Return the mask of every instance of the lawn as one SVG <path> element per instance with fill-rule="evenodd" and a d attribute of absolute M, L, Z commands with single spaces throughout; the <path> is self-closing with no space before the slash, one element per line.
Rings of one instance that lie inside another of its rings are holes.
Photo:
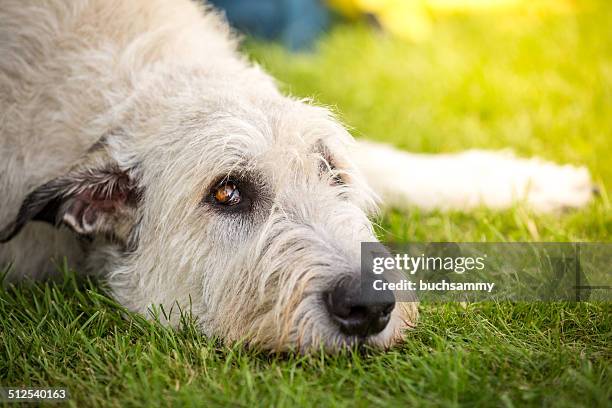
<path fill-rule="evenodd" d="M 611 406 L 612 395 L 612 303 L 422 304 L 420 325 L 406 336 L 404 343 L 389 352 L 347 352 L 338 356 L 273 356 L 204 338 L 187 322 L 177 331 L 126 313 L 105 295 L 99 284 L 76 281 L 71 271 L 62 283 L 0 288 L 0 386 L 68 387 L 74 405 L 142 406 L 146 404 L 202 406 L 225 403 L 235 406 L 268 405 L 411 406 Z M 589 207 L 558 215 L 538 215 L 521 206 L 500 213 L 481 209 L 468 213 L 426 213 L 413 209 L 386 211 L 380 222 L 380 238 L 397 241 L 610 241 L 612 177 L 612 7 L 603 2 L 582 2 L 581 12 L 548 16 L 528 14 L 434 16 L 432 35 L 418 43 L 400 42 L 360 25 L 338 25 L 311 54 L 291 54 L 270 44 L 247 43 L 248 53 L 278 78 L 286 92 L 333 106 L 357 137 L 368 137 L 414 151 L 449 152 L 473 147 L 494 149 L 511 147 L 521 155 L 538 155 L 551 160 L 587 165 L 602 193 Z"/>

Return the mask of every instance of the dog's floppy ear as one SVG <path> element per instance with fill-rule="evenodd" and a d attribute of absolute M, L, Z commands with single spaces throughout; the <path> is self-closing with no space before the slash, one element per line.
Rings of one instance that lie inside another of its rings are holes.
<path fill-rule="evenodd" d="M 7 242 L 17 234 L 27 222 L 32 220 L 45 221 L 56 225 L 65 224 L 79 234 L 92 235 L 99 233 L 112 234 L 126 222 L 138 202 L 139 194 L 133 169 L 123 169 L 104 151 L 97 151 L 88 154 L 83 161 L 67 173 L 40 186 L 26 196 L 14 221 L 0 231 L 0 242 Z"/>

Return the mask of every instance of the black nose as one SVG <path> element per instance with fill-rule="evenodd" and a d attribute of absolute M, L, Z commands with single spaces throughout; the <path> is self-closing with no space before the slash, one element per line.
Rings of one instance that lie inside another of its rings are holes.
<path fill-rule="evenodd" d="M 361 295 L 361 289 L 359 281 L 355 279 L 344 279 L 337 284 L 334 289 L 324 295 L 327 307 L 332 319 L 339 325 L 341 332 L 347 335 L 367 336 L 379 333 L 385 328 L 389 321 L 391 313 L 395 305 L 395 300 L 392 294 L 388 293 L 380 299 L 366 301 Z"/>

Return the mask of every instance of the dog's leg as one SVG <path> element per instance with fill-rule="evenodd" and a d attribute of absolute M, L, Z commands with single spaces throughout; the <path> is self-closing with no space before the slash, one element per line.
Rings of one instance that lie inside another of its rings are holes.
<path fill-rule="evenodd" d="M 455 154 L 414 154 L 403 152 L 388 146 L 359 140 L 354 147 L 355 162 L 375 192 L 379 194 L 386 205 L 402 207 L 411 205 L 426 209 L 470 209 L 480 205 L 497 209 L 507 208 L 517 202 L 524 202 L 536 211 L 547 212 L 584 206 L 591 200 L 594 191 L 589 172 L 586 168 L 569 165 L 559 165 L 534 158 L 530 159 L 518 158 L 508 151 L 471 150 Z"/>

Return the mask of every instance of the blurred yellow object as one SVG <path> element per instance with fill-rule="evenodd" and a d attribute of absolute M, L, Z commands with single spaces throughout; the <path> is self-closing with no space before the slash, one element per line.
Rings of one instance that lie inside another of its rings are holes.
<path fill-rule="evenodd" d="M 412 40 L 420 40 L 428 36 L 432 29 L 431 16 L 435 14 L 462 12 L 491 11 L 506 11 L 513 10 L 522 11 L 567 12 L 573 9 L 571 0 L 326 0 L 330 6 L 349 18 L 356 18 L 364 14 L 374 15 L 384 29 L 400 37 Z"/>
<path fill-rule="evenodd" d="M 364 14 L 374 15 L 382 26 L 391 33 L 409 39 L 420 39 L 428 35 L 432 27 L 427 14 L 426 4 L 420 0 L 328 0 L 330 6 L 349 18 L 356 18 Z"/>

